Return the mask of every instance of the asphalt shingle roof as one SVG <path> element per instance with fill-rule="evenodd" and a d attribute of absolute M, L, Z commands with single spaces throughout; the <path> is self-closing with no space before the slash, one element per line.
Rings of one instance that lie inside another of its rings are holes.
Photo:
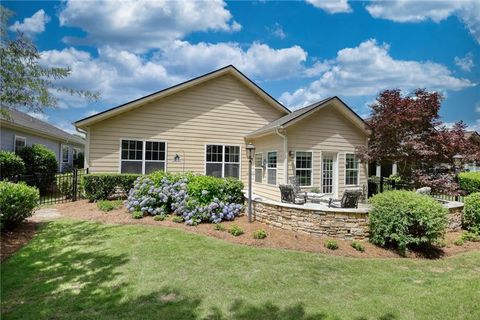
<path fill-rule="evenodd" d="M 8 122 L 14 126 L 26 128 L 52 137 L 57 139 L 84 145 L 86 141 L 82 138 L 68 133 L 46 122 L 40 120 L 18 110 L 8 109 L 9 114 L 10 118 L 6 118 L 2 115 L 0 115 L 0 118 L 4 121 Z"/>

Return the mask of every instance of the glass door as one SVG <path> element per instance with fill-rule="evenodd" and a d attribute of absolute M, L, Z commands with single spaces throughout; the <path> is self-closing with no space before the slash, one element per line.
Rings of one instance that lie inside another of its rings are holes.
<path fill-rule="evenodd" d="M 332 154 L 322 154 L 322 193 L 329 194 L 334 194 L 335 172 L 335 156 Z"/>

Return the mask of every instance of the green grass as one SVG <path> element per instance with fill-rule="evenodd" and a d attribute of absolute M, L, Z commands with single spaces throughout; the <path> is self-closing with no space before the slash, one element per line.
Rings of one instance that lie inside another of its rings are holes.
<path fill-rule="evenodd" d="M 152 226 L 112 225 L 64 220 L 45 224 L 30 243 L 1 265 L 1 319 L 273 319 L 480 319 L 480 252 L 472 252 L 441 260 L 377 259 L 357 259 L 283 250 L 265 249 L 237 245 L 179 230 Z"/>

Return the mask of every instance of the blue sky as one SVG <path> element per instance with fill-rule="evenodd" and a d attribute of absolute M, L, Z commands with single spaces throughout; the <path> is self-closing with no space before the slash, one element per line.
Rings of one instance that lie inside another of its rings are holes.
<path fill-rule="evenodd" d="M 473 129 L 480 130 L 480 0 L 450 1 L 376 1 L 310 0 L 293 2 L 247 1 L 231 2 L 216 1 L 202 2 L 183 1 L 159 2 L 71 1 L 57 2 L 35 1 L 2 1 L 3 5 L 16 13 L 9 23 L 11 31 L 20 30 L 33 38 L 42 54 L 42 63 L 52 66 L 71 66 L 72 75 L 60 84 L 73 87 L 101 91 L 101 101 L 92 103 L 70 96 L 58 95 L 59 107 L 36 116 L 69 131 L 73 130 L 71 122 L 232 63 L 273 96 L 292 109 L 297 108 L 329 96 L 338 95 L 363 117 L 369 114 L 368 106 L 380 90 L 397 87 L 407 92 L 419 87 L 442 92 L 446 96 L 441 111 L 443 121 L 450 123 L 463 119 Z"/>

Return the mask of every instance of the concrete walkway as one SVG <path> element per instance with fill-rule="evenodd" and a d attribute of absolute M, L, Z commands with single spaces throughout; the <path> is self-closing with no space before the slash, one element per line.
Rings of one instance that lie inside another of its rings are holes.
<path fill-rule="evenodd" d="M 48 221 L 56 219 L 62 217 L 61 213 L 55 208 L 48 207 L 50 208 L 42 208 L 35 211 L 33 215 L 30 219 L 30 220 L 35 221 Z"/>

